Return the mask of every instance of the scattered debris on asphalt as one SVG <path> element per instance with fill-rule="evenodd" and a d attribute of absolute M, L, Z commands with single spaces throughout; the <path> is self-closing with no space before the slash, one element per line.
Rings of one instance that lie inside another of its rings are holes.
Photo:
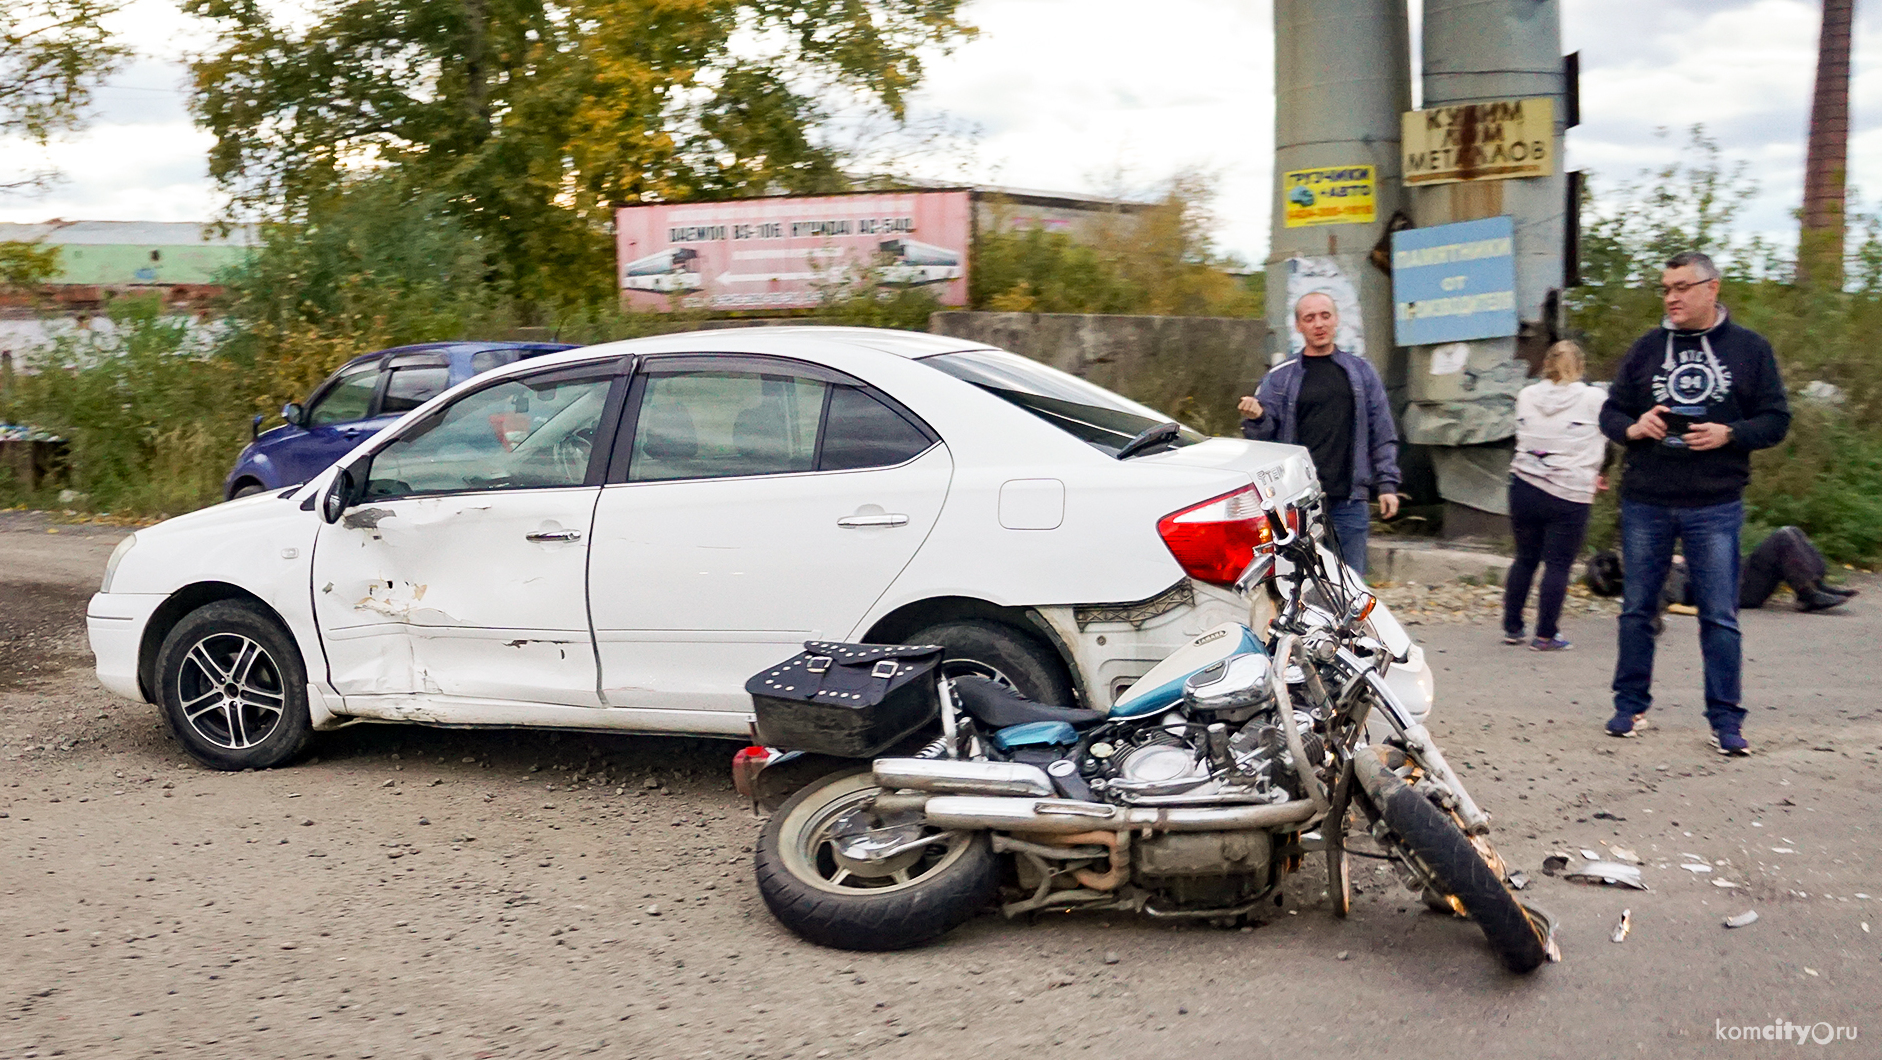
<path fill-rule="evenodd" d="M 1525 872 L 1519 870 L 1510 873 L 1507 878 L 1510 887 L 1515 890 L 1524 890 L 1530 885 L 1530 879 Z"/>
<path fill-rule="evenodd" d="M 1680 867 L 1688 871 L 1702 874 L 1707 873 L 1711 873 L 1713 870 L 1712 866 L 1703 864 L 1690 863 L 1683 863 Z"/>
<path fill-rule="evenodd" d="M 1609 848 L 1609 853 L 1612 860 L 1635 865 L 1645 864 L 1643 860 L 1633 849 L 1614 846 Z"/>
<path fill-rule="evenodd" d="M 1542 863 L 1542 869 L 1546 875 L 1554 876 L 1567 868 L 1569 861 L 1567 855 L 1556 854 L 1545 857 Z"/>
<path fill-rule="evenodd" d="M 1759 920 L 1759 914 L 1753 909 L 1737 915 L 1724 918 L 1722 922 L 1726 928 L 1739 928 L 1747 926 Z"/>
<path fill-rule="evenodd" d="M 1650 890 L 1643 880 L 1640 868 L 1615 862 L 1596 861 L 1573 867 L 1562 875 L 1564 879 L 1572 881 L 1619 885 L 1641 890 Z"/>
<path fill-rule="evenodd" d="M 1611 941 L 1615 943 L 1622 943 L 1631 931 L 1631 909 L 1624 909 L 1616 926 L 1611 936 Z"/>

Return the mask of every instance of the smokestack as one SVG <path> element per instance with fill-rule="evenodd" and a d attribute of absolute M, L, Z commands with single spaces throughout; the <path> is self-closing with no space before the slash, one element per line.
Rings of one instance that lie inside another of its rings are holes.
<path fill-rule="evenodd" d="M 1851 73 L 1851 42 L 1855 0 L 1825 0 L 1808 141 L 1802 225 L 1796 274 L 1799 283 L 1818 282 L 1833 290 L 1841 288 L 1846 232 L 1845 193 L 1849 128 L 1849 92 Z"/>

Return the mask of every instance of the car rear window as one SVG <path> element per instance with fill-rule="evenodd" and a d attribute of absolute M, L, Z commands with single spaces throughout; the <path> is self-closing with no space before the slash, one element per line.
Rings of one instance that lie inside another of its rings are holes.
<path fill-rule="evenodd" d="M 978 350 L 930 356 L 920 362 L 978 387 L 1029 412 L 1114 457 L 1133 438 L 1150 427 L 1169 422 L 1171 418 L 1082 379 L 1012 353 L 995 350 Z M 1203 435 L 1185 427 L 1169 445 L 1176 447 L 1202 442 Z"/>

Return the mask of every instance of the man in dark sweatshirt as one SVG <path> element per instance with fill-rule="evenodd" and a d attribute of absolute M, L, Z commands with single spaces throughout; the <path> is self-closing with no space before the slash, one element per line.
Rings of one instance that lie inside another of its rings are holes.
<path fill-rule="evenodd" d="M 1785 389 L 1771 346 L 1763 337 L 1731 321 L 1718 299 L 1719 271 L 1706 255 L 1688 251 L 1669 259 L 1661 280 L 1667 319 L 1635 343 L 1618 368 L 1599 420 L 1603 433 L 1628 449 L 1620 499 L 1626 598 L 1619 624 L 1619 652 L 1613 684 L 1615 714 L 1606 726 L 1610 736 L 1631 736 L 1646 725 L 1641 716 L 1649 709 L 1655 642 L 1652 621 L 1677 541 L 1682 544 L 1700 625 L 1707 716 L 1720 754 L 1747 755 L 1741 700 L 1741 638 L 1737 618 L 1743 492 L 1750 476 L 1750 452 L 1778 444 L 1787 434 L 1790 418 Z"/>

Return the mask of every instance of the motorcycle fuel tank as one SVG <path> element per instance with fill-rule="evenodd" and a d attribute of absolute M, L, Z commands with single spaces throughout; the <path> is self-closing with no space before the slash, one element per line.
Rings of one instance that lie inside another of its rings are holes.
<path fill-rule="evenodd" d="M 1160 662 L 1122 694 L 1110 710 L 1112 718 L 1137 717 L 1170 709 L 1181 701 L 1185 682 L 1192 674 L 1234 655 L 1253 653 L 1265 655 L 1265 650 L 1249 627 L 1240 623 L 1224 623 L 1201 634 Z"/>

